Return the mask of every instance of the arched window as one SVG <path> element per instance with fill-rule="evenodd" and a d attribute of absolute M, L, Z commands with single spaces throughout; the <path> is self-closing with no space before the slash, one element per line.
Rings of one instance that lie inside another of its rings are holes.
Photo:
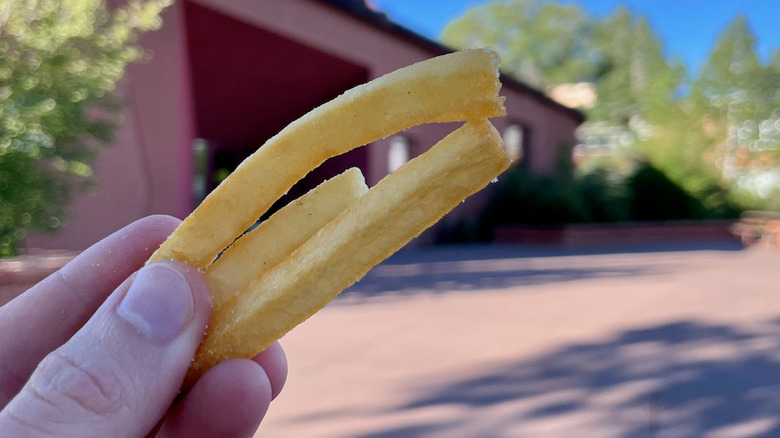
<path fill-rule="evenodd" d="M 502 137 L 506 147 L 507 152 L 514 164 L 522 162 L 524 157 L 524 131 L 522 126 L 518 124 L 511 124 L 503 132 Z"/>
<path fill-rule="evenodd" d="M 390 147 L 388 151 L 388 172 L 391 173 L 399 168 L 409 161 L 410 157 L 410 144 L 408 139 L 403 136 L 397 135 L 390 138 Z"/>

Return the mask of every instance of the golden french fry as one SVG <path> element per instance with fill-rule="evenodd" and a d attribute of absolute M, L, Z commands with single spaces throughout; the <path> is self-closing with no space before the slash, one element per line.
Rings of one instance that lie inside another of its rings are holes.
<path fill-rule="evenodd" d="M 242 236 L 224 251 L 217 260 L 206 269 L 205 276 L 213 295 L 213 307 L 217 309 L 261 275 L 284 259 L 296 248 L 360 197 L 369 190 L 360 169 L 352 168 L 322 183 L 304 195 L 288 204 L 254 229 Z"/>
<path fill-rule="evenodd" d="M 329 158 L 421 123 L 477 120 L 504 115 L 503 98 L 499 97 L 498 56 L 490 50 L 475 49 L 457 52 L 430 59 L 401 69 L 350 90 L 333 100 L 317 108 L 291 124 L 271 139 L 240 165 L 230 177 L 214 190 L 192 214 L 187 217 L 151 258 L 150 262 L 168 259 L 182 260 L 199 269 L 204 269 L 239 235 L 245 231 L 278 199 L 297 181 Z"/>
<path fill-rule="evenodd" d="M 339 293 L 364 275 L 372 267 L 396 251 L 438 220 L 463 200 L 486 185 L 509 166 L 509 161 L 499 134 L 487 120 L 468 123 L 445 138 L 427 152 L 411 161 L 381 181 L 351 206 L 295 250 L 289 257 L 257 279 L 245 290 L 216 311 L 211 322 L 209 331 L 199 349 L 187 380 L 191 384 L 207 369 L 225 359 L 236 357 L 252 357 L 326 304 Z"/>

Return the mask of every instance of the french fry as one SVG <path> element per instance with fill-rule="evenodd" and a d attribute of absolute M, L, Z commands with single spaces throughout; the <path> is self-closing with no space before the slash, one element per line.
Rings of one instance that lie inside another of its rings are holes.
<path fill-rule="evenodd" d="M 468 123 L 445 138 L 427 152 L 409 162 L 382 180 L 351 206 L 295 250 L 283 261 L 252 282 L 247 289 L 233 298 L 215 312 L 208 332 L 196 355 L 185 385 L 190 385 L 207 369 L 225 359 L 236 357 L 252 357 L 325 305 L 340 292 L 360 278 L 371 268 L 399 249 L 469 196 L 485 186 L 506 168 L 510 163 L 499 134 L 487 120 Z"/>
<path fill-rule="evenodd" d="M 490 50 L 475 49 L 451 53 L 403 68 L 348 91 L 337 98 L 313 110 L 288 126 L 268 141 L 245 161 L 190 214 L 152 256 L 149 262 L 170 259 L 181 260 L 203 271 L 238 235 L 245 231 L 278 199 L 296 182 L 327 159 L 418 124 L 425 123 L 478 120 L 504 115 L 503 99 L 499 97 L 498 56 Z"/>
<path fill-rule="evenodd" d="M 225 250 L 216 261 L 207 268 L 205 277 L 212 291 L 214 309 L 218 309 L 255 279 L 280 262 L 316 232 L 369 190 L 360 169 L 352 168 L 322 183 L 304 195 L 286 205 L 253 230 L 244 234 Z"/>

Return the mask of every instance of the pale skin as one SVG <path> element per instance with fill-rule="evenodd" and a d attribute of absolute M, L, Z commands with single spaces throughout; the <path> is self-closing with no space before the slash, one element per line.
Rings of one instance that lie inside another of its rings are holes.
<path fill-rule="evenodd" d="M 185 394 L 179 393 L 182 381 L 206 329 L 212 310 L 210 293 L 201 273 L 180 262 L 164 261 L 144 267 L 145 261 L 178 224 L 178 219 L 165 216 L 152 216 L 133 223 L 91 247 L 63 268 L 0 309 L 0 435 L 20 437 L 251 437 L 287 378 L 286 358 L 278 343 L 251 359 L 233 359 L 221 363 L 210 370 Z"/>

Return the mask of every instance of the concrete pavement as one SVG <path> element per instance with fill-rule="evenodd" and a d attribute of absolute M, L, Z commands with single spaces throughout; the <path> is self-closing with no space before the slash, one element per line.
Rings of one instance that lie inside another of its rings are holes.
<path fill-rule="evenodd" d="M 780 252 L 767 250 L 693 249 L 592 254 L 512 247 L 478 247 L 449 250 L 407 251 L 374 269 L 367 277 L 282 340 L 291 367 L 286 389 L 272 406 L 256 437 L 378 438 L 407 437 L 714 437 L 780 436 Z"/>

